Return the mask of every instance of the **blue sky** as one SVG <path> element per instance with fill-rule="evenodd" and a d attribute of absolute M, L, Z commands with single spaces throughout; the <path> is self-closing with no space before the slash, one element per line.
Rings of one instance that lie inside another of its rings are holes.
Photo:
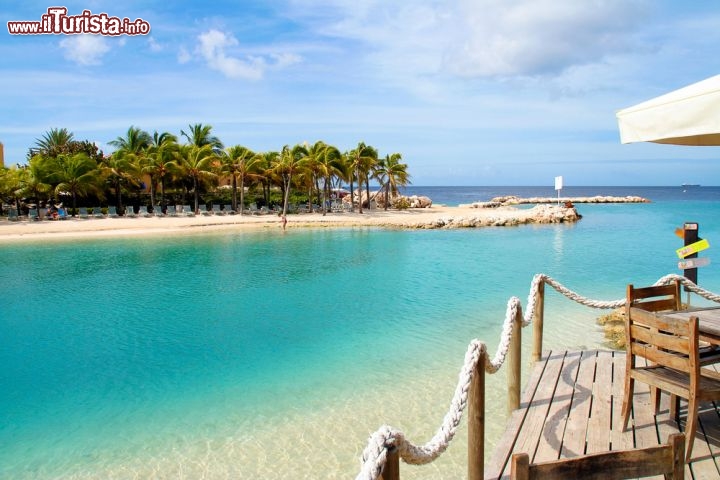
<path fill-rule="evenodd" d="M 283 145 L 322 140 L 346 151 L 363 141 L 376 147 L 381 155 L 400 151 L 416 185 L 552 185 L 555 175 L 564 175 L 565 185 L 675 185 L 686 182 L 720 186 L 720 148 L 640 144 L 620 145 L 615 111 L 720 73 L 720 6 L 715 1 L 621 0 L 459 0 L 455 1 L 303 0 L 202 2 L 85 0 L 60 3 L 74 16 L 85 11 L 148 21 L 152 29 L 148 36 L 50 35 L 9 35 L 5 21 L 36 20 L 58 2 L 16 2 L 0 5 L 3 32 L 0 37 L 0 140 L 5 146 L 5 165 L 25 162 L 27 149 L 49 129 L 66 127 L 79 139 L 94 141 L 108 154 L 107 142 L 125 133 L 129 126 L 176 133 L 194 123 L 210 124 L 226 146 L 240 144 L 257 151 L 280 150 Z"/>

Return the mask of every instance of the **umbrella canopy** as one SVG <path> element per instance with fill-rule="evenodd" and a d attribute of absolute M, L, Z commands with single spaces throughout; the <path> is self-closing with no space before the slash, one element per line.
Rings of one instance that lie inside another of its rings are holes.
<path fill-rule="evenodd" d="M 622 143 L 645 142 L 698 146 L 720 146 L 720 74 L 628 108 L 618 111 L 617 116 Z"/>

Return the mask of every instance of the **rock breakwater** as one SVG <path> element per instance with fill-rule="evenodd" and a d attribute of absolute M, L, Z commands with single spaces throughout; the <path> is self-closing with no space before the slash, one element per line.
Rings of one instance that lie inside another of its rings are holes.
<path fill-rule="evenodd" d="M 492 214 L 473 215 L 443 216 L 433 219 L 407 224 L 405 228 L 430 229 L 474 228 L 496 226 L 514 226 L 530 224 L 574 223 L 582 218 L 575 208 L 550 205 L 538 205 L 532 208 L 523 210 L 507 207 L 501 207 Z"/>
<path fill-rule="evenodd" d="M 598 196 L 580 197 L 547 197 L 534 197 L 524 198 L 516 196 L 502 196 L 493 198 L 490 202 L 476 202 L 479 207 L 487 208 L 485 204 L 511 205 L 524 204 L 534 204 L 573 203 L 571 204 L 580 203 L 650 203 L 649 199 L 638 196 L 626 196 L 622 197 L 614 196 L 606 196 L 596 195 Z"/>

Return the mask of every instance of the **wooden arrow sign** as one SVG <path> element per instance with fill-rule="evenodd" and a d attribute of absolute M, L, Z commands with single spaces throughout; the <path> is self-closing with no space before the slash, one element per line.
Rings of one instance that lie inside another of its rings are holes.
<path fill-rule="evenodd" d="M 681 248 L 676 250 L 677 255 L 681 259 L 695 253 L 697 253 L 710 247 L 708 240 L 703 239 L 691 244 L 685 246 Z"/>
<path fill-rule="evenodd" d="M 706 266 L 710 264 L 710 258 L 706 257 L 696 258 L 683 260 L 678 263 L 678 268 L 683 270 L 688 269 L 701 267 Z"/>

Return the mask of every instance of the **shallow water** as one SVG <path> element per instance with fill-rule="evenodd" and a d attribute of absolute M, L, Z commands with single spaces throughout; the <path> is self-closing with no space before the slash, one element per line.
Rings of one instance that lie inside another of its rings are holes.
<path fill-rule="evenodd" d="M 64 242 L 1 246 L 0 335 L 5 341 L 0 353 L 0 446 L 0 478 L 200 478 L 324 478 L 353 477 L 358 470 L 360 454 L 370 433 L 384 422 L 404 430 L 413 441 L 430 440 L 450 402 L 466 347 L 472 338 L 484 339 L 494 353 L 509 296 L 516 295 L 525 304 L 533 274 L 545 272 L 581 294 L 604 300 L 622 299 L 626 283 L 650 284 L 666 273 L 677 273 L 675 249 L 682 244 L 672 231 L 686 221 L 699 221 L 703 239 L 719 239 L 718 203 L 709 199 L 668 199 L 649 204 L 577 206 L 585 218 L 577 224 L 446 231 L 390 231 L 359 228 L 291 231 L 286 234 L 264 232 Z M 593 320 L 602 313 L 578 306 L 549 290 L 546 306 L 547 347 L 594 347 L 602 344 L 602 333 Z M 445 455 L 432 466 L 403 468 L 403 478 L 456 478 L 465 472 L 464 430 Z M 504 373 L 490 379 L 489 438 L 496 438 L 504 425 Z M 700 270 L 700 285 L 720 292 L 720 274 L 713 264 Z"/>

